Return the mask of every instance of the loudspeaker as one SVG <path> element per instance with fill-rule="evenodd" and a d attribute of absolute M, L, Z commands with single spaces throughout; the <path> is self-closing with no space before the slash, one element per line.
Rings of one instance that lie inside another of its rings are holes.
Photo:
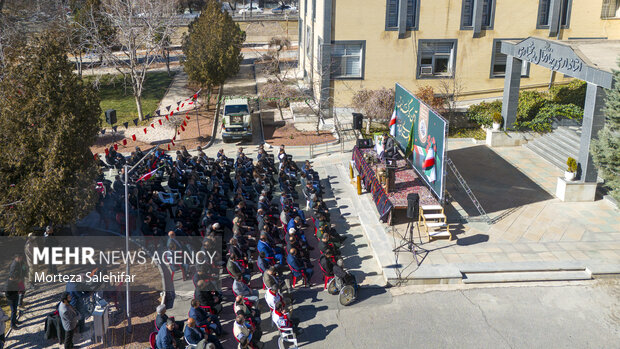
<path fill-rule="evenodd" d="M 409 219 L 413 219 L 417 220 L 418 219 L 419 199 L 419 195 L 416 193 L 409 193 L 407 196 L 408 207 L 407 208 L 407 216 Z"/>
<path fill-rule="evenodd" d="M 362 128 L 363 119 L 363 115 L 360 113 L 352 113 L 353 117 L 353 129 L 357 130 L 361 130 Z"/>
<path fill-rule="evenodd" d="M 357 139 L 357 147 L 360 149 L 369 148 L 373 148 L 373 140 L 371 139 Z"/>
<path fill-rule="evenodd" d="M 117 121 L 116 112 L 117 111 L 113 109 L 109 109 L 105 111 L 105 114 L 106 122 L 111 125 L 115 124 Z"/>

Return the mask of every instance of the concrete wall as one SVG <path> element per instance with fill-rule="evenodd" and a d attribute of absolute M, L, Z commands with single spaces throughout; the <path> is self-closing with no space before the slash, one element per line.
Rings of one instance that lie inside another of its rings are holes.
<path fill-rule="evenodd" d="M 539 0 L 496 1 L 493 29 L 483 30 L 480 38 L 473 38 L 473 30 L 460 30 L 462 0 L 420 0 L 419 29 L 415 31 L 407 31 L 404 38 L 398 39 L 398 31 L 385 31 L 386 0 L 363 1 L 363 7 L 358 0 L 339 0 L 333 2 L 332 40 L 366 40 L 365 74 L 363 80 L 336 80 L 332 82 L 332 96 L 336 106 L 348 105 L 354 92 L 361 88 L 393 87 L 395 82 L 399 82 L 414 93 L 421 86 L 430 85 L 438 88 L 441 79 L 416 79 L 418 39 L 458 39 L 455 69 L 455 79 L 462 87 L 462 100 L 502 96 L 504 78 L 490 78 L 493 44 L 493 39 L 510 39 L 534 36 L 549 38 L 549 29 L 536 29 Z M 620 39 L 620 20 L 604 20 L 600 18 L 603 0 L 572 0 L 569 28 L 563 29 L 560 34 L 560 39 L 579 38 L 599 38 Z M 549 83 L 551 72 L 543 67 L 531 66 L 529 78 L 521 79 L 521 88 L 544 88 Z M 307 0 L 309 9 L 304 19 L 304 0 L 300 0 L 300 19 L 310 22 L 312 0 Z M 317 1 L 317 16 L 314 28 L 321 28 L 323 21 L 322 1 Z M 555 82 L 569 81 L 560 74 L 556 74 Z M 315 29 L 313 34 L 316 48 L 317 34 L 320 30 Z M 300 52 L 305 53 L 303 38 L 300 44 Z M 306 70 L 310 69 L 310 64 L 305 62 Z M 300 62 L 308 60 L 300 56 Z"/>

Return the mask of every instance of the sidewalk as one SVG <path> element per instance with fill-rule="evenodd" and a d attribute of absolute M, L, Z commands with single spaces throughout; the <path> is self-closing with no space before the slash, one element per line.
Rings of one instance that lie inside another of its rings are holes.
<path fill-rule="evenodd" d="M 357 204 L 357 214 L 365 225 L 366 233 L 376 236 L 370 240 L 387 280 L 394 283 L 400 278 L 415 283 L 436 283 L 501 282 L 507 281 L 587 279 L 594 277 L 620 274 L 620 213 L 603 200 L 579 203 L 564 203 L 553 196 L 556 177 L 563 175 L 525 147 L 491 148 L 450 140 L 449 155 L 495 224 L 489 225 L 480 222 L 458 223 L 463 213 L 473 218 L 478 215 L 463 190 L 454 185 L 454 178 L 447 176 L 448 188 L 455 201 L 445 208 L 456 239 L 428 242 L 422 230 L 422 245 L 415 229 L 414 234 L 416 242 L 430 252 L 418 254 L 423 263 L 417 268 L 412 252 L 394 254 L 391 249 L 400 242 L 400 238 L 391 234 L 390 227 L 380 222 L 371 197 L 366 193 L 353 199 Z M 340 181 L 348 181 L 348 164 L 343 162 L 339 167 Z M 402 234 L 406 229 L 406 221 L 394 226 Z"/>

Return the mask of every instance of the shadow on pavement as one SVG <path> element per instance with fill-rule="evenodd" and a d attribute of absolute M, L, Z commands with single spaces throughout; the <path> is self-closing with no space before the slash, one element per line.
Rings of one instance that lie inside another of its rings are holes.
<path fill-rule="evenodd" d="M 485 145 L 481 145 L 448 151 L 448 154 L 480 203 L 487 213 L 498 212 L 533 203 L 552 199 L 553 197 L 537 184 L 515 167 Z M 451 171 L 448 170 L 447 189 L 452 195 L 455 201 L 459 203 L 470 217 L 479 215 L 477 210 Z"/>
<path fill-rule="evenodd" d="M 385 294 L 387 294 L 387 291 L 382 287 L 371 286 L 369 287 L 360 287 L 358 290 L 357 297 L 353 305 L 358 304 L 367 300 L 373 297 Z"/>
<path fill-rule="evenodd" d="M 334 329 L 338 327 L 338 325 L 334 324 L 329 325 L 325 326 L 321 324 L 313 324 L 304 329 L 304 333 L 299 336 L 298 340 L 303 343 L 308 344 L 319 342 L 326 339 L 326 338 Z"/>
<path fill-rule="evenodd" d="M 467 246 L 476 244 L 486 242 L 489 240 L 489 236 L 485 234 L 476 234 L 474 235 L 458 239 L 456 243 L 457 245 L 462 246 Z"/>

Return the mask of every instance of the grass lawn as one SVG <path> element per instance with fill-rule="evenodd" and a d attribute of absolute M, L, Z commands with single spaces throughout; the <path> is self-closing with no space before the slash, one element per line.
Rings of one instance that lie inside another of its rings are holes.
<path fill-rule="evenodd" d="M 128 122 L 133 126 L 132 120 L 138 117 L 137 109 L 130 82 L 124 83 L 122 75 L 106 75 L 100 78 L 99 93 L 101 100 L 102 117 L 104 127 L 110 127 L 105 121 L 105 116 L 103 112 L 108 109 L 115 109 L 117 113 L 117 125 L 122 125 L 123 122 Z M 147 74 L 142 95 L 142 107 L 144 115 L 154 113 L 164 95 L 174 76 L 173 72 L 170 78 L 166 72 L 152 72 Z M 87 80 L 94 80 L 90 77 L 86 77 Z"/>
<path fill-rule="evenodd" d="M 449 131 L 449 138 L 473 138 L 477 140 L 486 140 L 486 131 L 479 127 L 474 128 L 458 128 L 454 129 L 450 128 Z"/>

